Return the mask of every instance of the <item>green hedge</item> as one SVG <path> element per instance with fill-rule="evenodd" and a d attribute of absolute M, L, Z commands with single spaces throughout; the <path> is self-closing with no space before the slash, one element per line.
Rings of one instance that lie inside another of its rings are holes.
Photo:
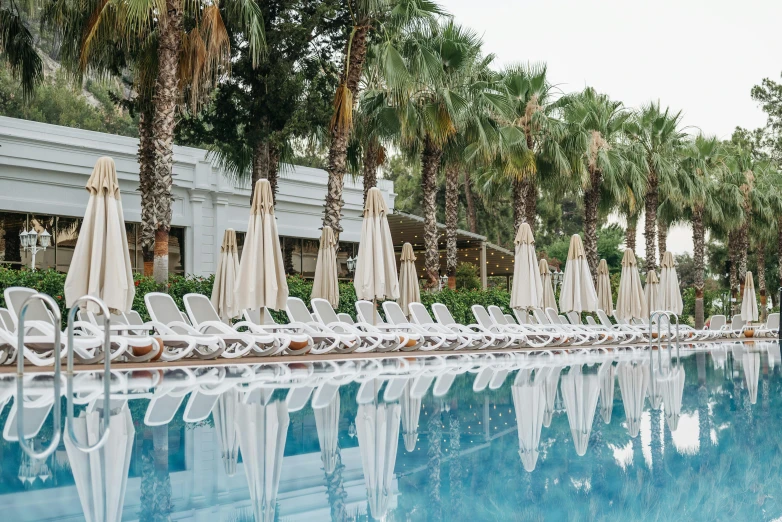
<path fill-rule="evenodd" d="M 486 291 L 474 290 L 446 290 L 435 293 L 421 292 L 422 302 L 429 310 L 434 302 L 445 303 L 451 311 L 456 321 L 466 324 L 475 322 L 470 309 L 472 304 L 493 305 L 500 306 L 505 312 L 509 312 L 509 294 L 506 290 L 491 289 Z M 149 319 L 144 300 L 144 295 L 150 292 L 160 291 L 169 293 L 183 311 L 183 296 L 189 293 L 199 293 L 210 296 L 214 277 L 172 275 L 165 285 L 158 284 L 152 278 L 135 275 L 136 292 L 133 307 L 145 321 Z M 10 286 L 22 286 L 29 287 L 54 297 L 60 307 L 64 319 L 66 315 L 64 295 L 65 274 L 52 270 L 41 270 L 35 271 L 0 268 L 0 307 L 7 307 L 1 291 Z M 356 296 L 353 283 L 340 283 L 340 304 L 336 312 L 345 312 L 356 318 L 355 306 Z M 309 303 L 312 287 L 312 283 L 297 276 L 288 277 L 289 294 L 293 297 L 298 297 Z M 272 312 L 276 320 L 287 321 L 284 312 Z"/>

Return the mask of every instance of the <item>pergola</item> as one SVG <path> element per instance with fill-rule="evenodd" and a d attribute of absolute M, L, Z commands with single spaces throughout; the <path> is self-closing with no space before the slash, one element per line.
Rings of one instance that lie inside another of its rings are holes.
<path fill-rule="evenodd" d="M 482 287 L 486 289 L 488 276 L 504 276 L 508 278 L 512 277 L 514 264 L 514 254 L 506 249 L 489 242 L 485 236 L 462 230 L 457 230 L 457 249 L 459 262 L 469 262 L 479 267 Z M 395 250 L 400 253 L 404 242 L 410 242 L 418 259 L 416 265 L 419 271 L 419 278 L 425 278 L 425 273 L 423 264 L 424 252 L 424 221 L 422 217 L 397 211 L 387 217 Z M 438 240 L 439 254 L 441 265 L 440 270 L 443 275 L 446 269 L 446 233 L 444 224 L 438 223 Z"/>

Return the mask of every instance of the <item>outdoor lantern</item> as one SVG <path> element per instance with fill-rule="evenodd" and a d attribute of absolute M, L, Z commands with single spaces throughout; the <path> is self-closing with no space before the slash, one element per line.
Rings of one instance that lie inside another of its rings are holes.
<path fill-rule="evenodd" d="M 562 283 L 562 281 L 564 274 L 563 272 L 557 269 L 552 273 L 552 281 L 555 287 Z"/>
<path fill-rule="evenodd" d="M 27 236 L 28 240 L 28 248 L 35 248 L 37 245 L 38 234 L 37 233 L 32 227 L 29 232 L 28 230 Z"/>
<path fill-rule="evenodd" d="M 24 249 L 29 247 L 29 235 L 27 231 L 23 229 L 21 233 L 20 234 L 20 239 L 21 245 Z"/>
<path fill-rule="evenodd" d="M 348 257 L 347 262 L 347 267 L 348 271 L 352 273 L 355 271 L 357 259 L 353 257 Z"/>
<path fill-rule="evenodd" d="M 50 245 L 51 236 L 44 228 L 44 231 L 39 235 L 40 241 L 41 246 L 45 249 L 49 247 Z"/>

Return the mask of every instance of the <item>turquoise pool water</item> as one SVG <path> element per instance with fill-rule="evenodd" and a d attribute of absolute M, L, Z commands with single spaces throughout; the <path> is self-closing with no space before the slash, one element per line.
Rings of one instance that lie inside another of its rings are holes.
<path fill-rule="evenodd" d="M 311 521 L 320 520 L 454 521 L 545 520 L 773 520 L 782 517 L 779 483 L 782 478 L 780 349 L 776 341 L 684 346 L 680 358 L 650 357 L 649 352 L 541 357 L 511 356 L 375 360 L 369 361 L 121 372 L 112 375 L 109 436 L 103 447 L 86 454 L 67 441 L 60 441 L 52 455 L 40 461 L 27 457 L 16 440 L 15 376 L 0 377 L 0 427 L 0 505 L 8 521 L 77 520 Z M 45 448 L 53 437 L 51 375 L 25 378 L 25 429 L 37 451 Z M 78 375 L 72 383 L 76 400 L 74 429 L 81 444 L 100 439 L 104 406 L 99 375 Z M 65 399 L 60 404 L 65 425 Z"/>

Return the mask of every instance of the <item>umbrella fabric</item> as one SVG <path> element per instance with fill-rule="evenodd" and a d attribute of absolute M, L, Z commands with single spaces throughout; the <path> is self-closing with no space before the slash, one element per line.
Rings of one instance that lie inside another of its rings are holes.
<path fill-rule="evenodd" d="M 365 204 L 363 221 L 354 281 L 357 299 L 362 300 L 388 299 L 395 300 L 400 296 L 395 257 L 391 235 L 387 219 L 388 209 L 379 189 L 374 187 L 368 191 Z"/>
<path fill-rule="evenodd" d="M 398 444 L 401 412 L 400 404 L 363 404 L 358 407 L 356 422 L 356 428 L 369 507 L 372 517 L 379 520 L 384 520 L 389 510 Z"/>
<path fill-rule="evenodd" d="M 748 271 L 745 277 L 744 292 L 743 292 L 741 308 L 741 318 L 745 321 L 757 321 L 759 315 L 754 284 L 754 280 L 752 272 Z"/>
<path fill-rule="evenodd" d="M 613 313 L 613 302 L 609 270 L 606 260 L 602 259 L 598 265 L 597 274 L 597 284 L 598 308 L 610 315 Z"/>
<path fill-rule="evenodd" d="M 235 288 L 237 304 L 240 310 L 267 308 L 279 310 L 285 308 L 288 296 L 288 289 L 274 211 L 272 191 L 267 179 L 259 179 L 256 184 L 251 207 L 251 211 Z"/>
<path fill-rule="evenodd" d="M 420 302 L 420 291 L 415 264 L 416 258 L 414 254 L 412 245 L 407 241 L 403 246 L 400 261 L 399 294 L 398 303 L 406 316 L 409 316 L 409 304 Z"/>
<path fill-rule="evenodd" d="M 582 373 L 580 366 L 574 366 L 561 380 L 561 387 L 562 395 L 576 452 L 580 456 L 584 456 L 587 450 L 595 413 L 599 396 L 599 375 Z"/>
<path fill-rule="evenodd" d="M 658 381 L 659 382 L 665 411 L 665 417 L 669 428 L 672 432 L 676 430 L 678 426 L 678 422 L 681 416 L 682 401 L 685 378 L 685 373 L 684 368 L 680 366 L 676 366 L 667 374 L 661 377 Z"/>
<path fill-rule="evenodd" d="M 544 296 L 539 267 L 537 265 L 534 238 L 529 224 L 525 222 L 521 224 L 515 239 L 515 255 L 513 283 L 510 301 L 511 308 L 524 309 L 538 307 Z"/>
<path fill-rule="evenodd" d="M 644 296 L 647 310 L 649 314 L 661 310 L 661 307 L 659 297 L 659 280 L 655 271 L 652 270 L 647 272 L 646 283 L 644 290 Z"/>
<path fill-rule="evenodd" d="M 644 403 L 647 392 L 649 375 L 643 365 L 627 362 L 623 362 L 619 364 L 617 369 L 620 391 L 624 408 L 627 427 L 630 437 L 634 438 L 638 436 L 640 429 Z"/>
<path fill-rule="evenodd" d="M 574 234 L 571 239 L 565 270 L 564 277 L 559 303 L 561 312 L 565 313 L 570 311 L 583 312 L 593 312 L 597 310 L 597 296 L 586 258 L 581 238 L 578 234 Z"/>
<path fill-rule="evenodd" d="M 75 447 L 68 436 L 63 438 L 86 522 L 117 522 L 121 521 L 135 431 L 128 405 L 125 403 L 110 416 L 108 439 L 102 448 L 86 453 Z M 103 423 L 99 411 L 88 412 L 84 412 L 73 421 L 74 432 L 78 441 L 83 444 L 93 445 L 101 438 Z M 104 519 L 104 492 L 106 504 L 106 515 Z"/>
<path fill-rule="evenodd" d="M 636 258 L 632 249 L 626 249 L 622 261 L 622 269 L 616 305 L 616 310 L 615 314 L 617 318 L 628 321 L 634 318 L 639 319 L 645 318 L 649 316 L 646 300 L 640 278 Z"/>
<path fill-rule="evenodd" d="M 215 309 L 222 320 L 227 322 L 231 319 L 240 315 L 241 311 L 236 305 L 236 296 L 234 292 L 236 277 L 239 270 L 239 261 L 236 236 L 235 230 L 229 228 L 225 230 L 212 291 L 211 301 Z"/>
<path fill-rule="evenodd" d="M 314 411 L 317 435 L 321 451 L 321 458 L 323 465 L 324 473 L 329 474 L 334 473 L 337 462 L 338 432 L 340 411 L 340 400 L 338 392 L 329 403 L 323 408 L 315 408 Z"/>
<path fill-rule="evenodd" d="M 231 477 L 235 475 L 237 468 L 239 444 L 236 427 L 236 412 L 239 401 L 239 393 L 237 389 L 233 388 L 221 394 L 212 412 L 213 419 L 218 438 L 221 458 L 227 476 Z"/>
<path fill-rule="evenodd" d="M 336 257 L 337 241 L 332 229 L 330 226 L 324 226 L 321 235 L 316 267 L 311 296 L 313 298 L 321 298 L 327 300 L 336 309 L 339 304 L 339 294 Z"/>
<path fill-rule="evenodd" d="M 560 375 L 562 367 L 558 366 L 550 368 L 544 378 L 545 398 L 545 407 L 543 423 L 544 427 L 550 427 L 553 416 L 555 405 L 557 390 L 559 383 Z"/>
<path fill-rule="evenodd" d="M 600 414 L 605 424 L 610 424 L 612 414 L 615 389 L 615 378 L 616 372 L 612 361 L 607 361 L 601 364 L 600 379 L 600 392 L 599 396 L 600 402 Z"/>
<path fill-rule="evenodd" d="M 544 309 L 547 308 L 552 308 L 558 312 L 558 308 L 553 288 L 552 276 L 547 262 L 545 258 L 542 258 L 539 263 L 539 271 L 543 287 L 543 292 L 540 304 L 538 306 Z"/>
<path fill-rule="evenodd" d="M 655 364 L 654 376 L 649 368 L 651 368 L 649 362 L 644 362 L 643 367 L 646 376 L 647 386 L 647 396 L 649 400 L 651 408 L 655 410 L 659 410 L 662 404 L 662 395 L 660 382 L 659 370 L 656 361 Z"/>
<path fill-rule="evenodd" d="M 114 160 L 108 157 L 99 158 L 87 183 L 86 188 L 90 195 L 64 287 L 66 306 L 70 308 L 75 301 L 85 295 L 89 295 L 100 298 L 112 312 L 127 312 L 131 310 L 135 293 L 121 198 Z M 90 311 L 97 313 L 99 309 L 96 304 L 90 303 L 85 306 Z"/>
<path fill-rule="evenodd" d="M 659 301 L 660 309 L 680 315 L 683 309 L 683 303 L 673 256 L 672 252 L 665 252 L 661 265 L 660 283 L 659 292 Z"/>
<path fill-rule="evenodd" d="M 527 472 L 531 472 L 535 469 L 539 454 L 539 446 L 545 408 L 545 391 L 541 381 L 536 377 L 534 382 L 531 378 L 531 370 L 520 370 L 518 375 L 511 389 L 514 408 L 516 417 L 519 441 L 519 454 L 524 468 Z"/>
<path fill-rule="evenodd" d="M 742 366 L 747 385 L 747 389 L 750 397 L 750 402 L 752 405 L 757 404 L 758 386 L 761 362 L 760 354 L 755 351 L 745 351 L 742 356 Z"/>
<path fill-rule="evenodd" d="M 404 444 L 407 452 L 412 452 L 415 450 L 418 437 L 419 422 L 422 404 L 421 398 L 415 398 L 411 396 L 412 380 L 405 387 L 401 400 L 401 421 Z"/>
<path fill-rule="evenodd" d="M 289 415 L 286 404 L 282 401 L 274 401 L 265 405 L 258 403 L 246 404 L 238 403 L 236 425 L 243 462 L 256 522 L 270 522 L 274 521 L 284 451 L 289 423 Z"/>

